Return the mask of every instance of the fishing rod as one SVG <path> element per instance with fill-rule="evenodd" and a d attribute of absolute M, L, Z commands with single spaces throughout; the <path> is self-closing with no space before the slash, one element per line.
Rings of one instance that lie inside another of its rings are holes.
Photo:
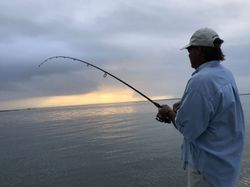
<path fill-rule="evenodd" d="M 112 77 L 120 82 L 124 84 L 139 94 L 143 97 L 145 98 L 155 106 L 159 109 L 163 107 L 162 106 L 156 102 L 152 100 L 147 96 L 137 89 L 132 86 L 126 82 L 122 80 L 114 75 L 103 69 L 95 65 L 77 58 L 66 56 L 54 56 L 46 59 L 41 63 L 37 66 L 40 67 L 47 62 L 53 59 L 60 58 L 68 59 L 71 60 L 83 63 L 87 65 L 87 67 L 91 66 L 103 72 L 104 73 L 103 77 L 106 78 L 107 76 L 108 75 Z M 162 118 L 162 117 L 157 115 L 156 118 L 156 120 L 161 121 L 159 122 L 171 123 L 171 121 L 169 117 L 166 117 Z"/>
<path fill-rule="evenodd" d="M 39 63 L 39 67 L 40 67 L 47 62 L 53 59 L 60 58 L 69 59 L 75 61 L 77 61 L 83 63 L 87 65 L 87 67 L 90 66 L 95 68 L 103 72 L 104 74 L 103 76 L 104 78 L 108 75 L 114 78 L 120 82 L 124 84 L 142 96 L 152 103 L 152 104 L 158 108 L 162 108 L 162 106 L 156 102 L 152 100 L 147 96 L 140 91 L 135 88 L 129 84 L 112 74 L 105 70 L 99 67 L 88 62 L 84 61 L 80 59 L 75 58 L 67 56 L 52 56 L 54 57 L 50 57 L 46 59 L 40 64 Z"/>

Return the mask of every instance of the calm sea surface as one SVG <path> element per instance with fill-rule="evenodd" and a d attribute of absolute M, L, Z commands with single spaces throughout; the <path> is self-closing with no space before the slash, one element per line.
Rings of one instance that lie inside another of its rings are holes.
<path fill-rule="evenodd" d="M 187 179 L 180 160 L 180 147 L 182 140 L 182 136 L 170 125 L 166 125 L 158 122 L 154 119 L 157 110 L 154 106 L 147 102 L 134 103 L 67 107 L 26 110 L 7 112 L 0 112 L 0 186 L 5 187 L 79 187 L 181 187 L 185 187 Z M 242 166 L 242 170 L 238 186 L 243 187 L 250 187 L 250 136 L 249 132 L 250 116 L 250 96 L 241 96 L 242 101 L 245 113 L 246 124 L 246 141 Z M 172 104 L 175 101 L 164 101 L 168 104 Z"/>

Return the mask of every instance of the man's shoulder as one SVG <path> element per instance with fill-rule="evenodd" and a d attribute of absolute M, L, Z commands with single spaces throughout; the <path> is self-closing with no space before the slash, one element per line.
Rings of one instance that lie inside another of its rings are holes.
<path fill-rule="evenodd" d="M 207 69 L 203 69 L 192 76 L 189 81 L 189 88 L 193 91 L 197 91 L 203 95 L 207 95 L 208 96 L 215 92 L 222 86 L 223 82 L 228 81 L 224 78 L 225 77 L 218 72 L 217 72 L 209 70 L 206 68 Z"/>
<path fill-rule="evenodd" d="M 232 73 L 227 69 L 222 66 L 218 67 L 215 68 L 217 69 L 213 69 L 205 68 L 198 72 L 193 75 L 190 79 L 188 83 L 189 92 L 190 91 L 194 91 L 198 92 L 204 96 L 208 98 L 210 98 L 214 97 L 216 93 L 220 93 L 220 91 L 225 90 L 222 88 L 227 87 L 236 87 L 236 85 Z"/>

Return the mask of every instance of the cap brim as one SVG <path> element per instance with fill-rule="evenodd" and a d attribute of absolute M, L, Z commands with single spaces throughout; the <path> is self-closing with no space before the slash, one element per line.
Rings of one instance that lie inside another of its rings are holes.
<path fill-rule="evenodd" d="M 180 49 L 181 50 L 187 49 L 187 48 L 191 46 L 191 44 L 189 44 L 185 46 Z"/>

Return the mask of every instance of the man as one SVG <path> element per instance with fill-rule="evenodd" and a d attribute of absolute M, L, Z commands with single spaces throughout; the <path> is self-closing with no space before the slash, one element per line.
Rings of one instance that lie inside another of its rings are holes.
<path fill-rule="evenodd" d="M 170 119 L 177 129 L 183 134 L 182 157 L 185 167 L 188 166 L 188 186 L 191 187 L 232 187 L 236 184 L 240 171 L 240 164 L 243 148 L 244 132 L 245 128 L 243 112 L 238 92 L 234 78 L 230 71 L 224 67 L 220 62 L 224 60 L 224 56 L 221 50 L 221 45 L 223 41 L 216 32 L 208 28 L 203 28 L 196 31 L 192 36 L 188 45 L 183 48 L 189 51 L 190 64 L 195 70 L 188 82 L 182 98 L 180 102 L 175 104 L 172 109 L 167 105 L 163 105 L 159 111 L 156 119 L 162 122 L 168 122 Z"/>

